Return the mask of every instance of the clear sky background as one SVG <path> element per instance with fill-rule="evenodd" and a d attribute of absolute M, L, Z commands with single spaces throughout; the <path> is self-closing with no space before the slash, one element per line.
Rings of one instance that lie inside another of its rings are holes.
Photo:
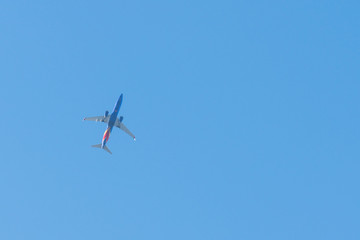
<path fill-rule="evenodd" d="M 60 239 L 179 239 L 274 239 L 278 240 L 299 239 L 360 239 L 359 147 L 360 35 L 359 1 L 260 1 L 160 1 L 47 1 L 0 1 L 0 116 L 0 239 Z M 120 112 L 126 125 L 137 137 L 136 143 L 120 129 L 114 129 L 108 144 L 114 155 L 89 146 L 101 142 L 106 124 L 82 121 L 83 117 L 102 115 L 106 109 L 111 111 L 121 92 L 125 97 Z"/>

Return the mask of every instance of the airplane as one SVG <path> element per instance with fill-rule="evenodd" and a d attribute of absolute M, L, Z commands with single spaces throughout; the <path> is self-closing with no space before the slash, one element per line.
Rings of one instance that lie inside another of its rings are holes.
<path fill-rule="evenodd" d="M 96 145 L 92 145 L 92 147 L 99 148 L 103 149 L 109 153 L 112 154 L 112 153 L 106 145 L 109 139 L 110 135 L 111 132 L 114 126 L 119 128 L 125 132 L 132 137 L 135 142 L 136 140 L 134 134 L 129 131 L 126 126 L 122 123 L 123 119 L 123 116 L 120 116 L 120 118 L 117 118 L 122 102 L 123 98 L 123 94 L 121 94 L 115 105 L 113 112 L 109 115 L 109 111 L 105 111 L 105 112 L 104 116 L 88 117 L 86 117 L 82 120 L 86 121 L 90 121 L 103 122 L 108 124 L 108 126 L 103 136 L 102 143 Z"/>

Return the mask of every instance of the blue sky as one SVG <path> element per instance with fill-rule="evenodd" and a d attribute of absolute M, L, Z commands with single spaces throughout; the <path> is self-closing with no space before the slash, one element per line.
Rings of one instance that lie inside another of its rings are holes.
<path fill-rule="evenodd" d="M 2 135 L 0 157 L 0 239 L 287 239 L 360 239 L 359 148 L 360 32 L 359 1 L 131 1 L 76 1 L 2 1 L 0 5 L 0 90 L 2 114 L 0 128 Z M 115 128 L 108 143 L 113 155 L 89 146 L 100 143 L 106 124 L 82 121 L 83 117 L 100 115 L 112 109 L 121 92 L 125 97 L 120 111 L 126 125 L 138 137 L 136 142 Z"/>

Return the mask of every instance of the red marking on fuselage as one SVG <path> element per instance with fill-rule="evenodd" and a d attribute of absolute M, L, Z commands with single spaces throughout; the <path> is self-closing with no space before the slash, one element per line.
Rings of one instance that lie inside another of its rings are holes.
<path fill-rule="evenodd" d="M 103 141 L 107 142 L 109 138 L 110 134 L 110 128 L 108 128 L 105 132 L 103 136 Z"/>

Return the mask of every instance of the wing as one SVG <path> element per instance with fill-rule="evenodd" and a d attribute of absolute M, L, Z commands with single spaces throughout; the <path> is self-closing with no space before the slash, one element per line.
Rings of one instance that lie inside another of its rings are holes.
<path fill-rule="evenodd" d="M 119 118 L 117 118 L 115 124 L 115 126 L 119 128 L 125 132 L 133 138 L 135 142 L 136 139 L 133 133 L 130 132 L 125 125 L 121 122 L 120 122 Z"/>
<path fill-rule="evenodd" d="M 90 121 L 103 122 L 108 123 L 109 117 L 108 115 L 107 117 L 101 116 L 97 116 L 95 117 L 86 117 L 82 120 L 86 121 Z"/>

